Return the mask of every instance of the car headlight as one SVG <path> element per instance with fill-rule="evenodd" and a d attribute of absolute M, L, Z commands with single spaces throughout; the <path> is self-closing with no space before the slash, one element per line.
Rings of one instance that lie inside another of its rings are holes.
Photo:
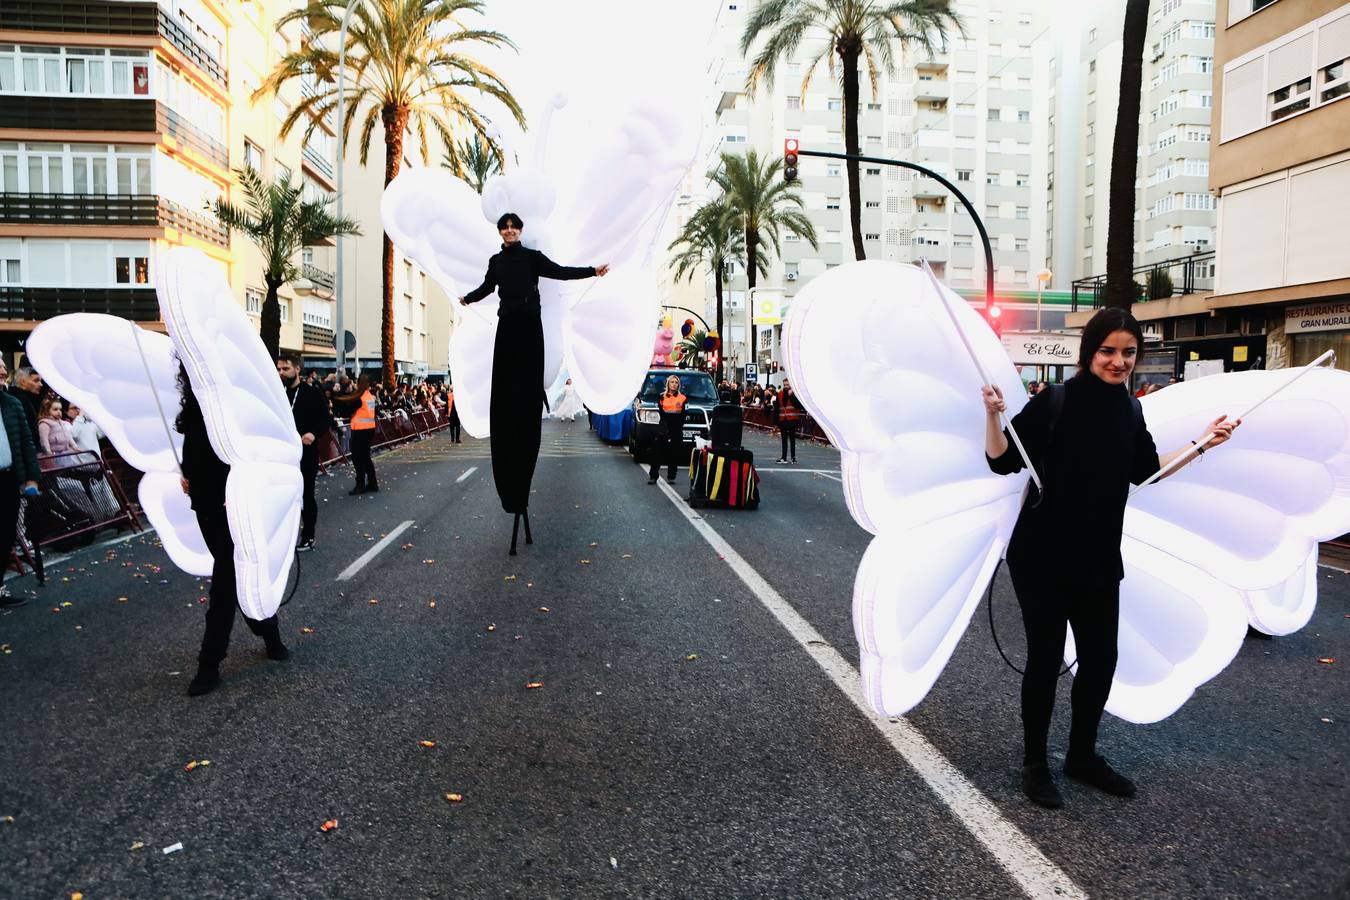
<path fill-rule="evenodd" d="M 660 415 L 658 410 L 652 409 L 639 409 L 637 416 L 639 422 L 645 424 L 659 424 L 660 420 Z"/>

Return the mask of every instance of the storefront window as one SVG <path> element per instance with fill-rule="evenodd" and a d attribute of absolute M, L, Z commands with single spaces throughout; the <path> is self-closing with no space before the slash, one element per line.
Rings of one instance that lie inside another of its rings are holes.
<path fill-rule="evenodd" d="M 1299 367 L 1309 364 L 1328 350 L 1333 350 L 1337 353 L 1333 364 L 1341 370 L 1350 370 L 1350 331 L 1326 331 L 1291 335 L 1292 341 L 1292 350 L 1291 367 Z"/>

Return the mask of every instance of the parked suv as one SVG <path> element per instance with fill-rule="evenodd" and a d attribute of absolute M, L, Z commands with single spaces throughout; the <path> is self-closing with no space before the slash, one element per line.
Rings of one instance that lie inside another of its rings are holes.
<path fill-rule="evenodd" d="M 633 402 L 634 424 L 629 437 L 628 449 L 638 463 L 645 461 L 659 429 L 659 398 L 664 391 L 667 378 L 672 375 L 680 377 L 682 393 L 687 397 L 684 436 L 685 449 L 691 449 L 695 436 L 708 440 L 711 409 L 719 403 L 712 377 L 706 372 L 682 369 L 650 369 L 647 374 L 641 390 Z"/>

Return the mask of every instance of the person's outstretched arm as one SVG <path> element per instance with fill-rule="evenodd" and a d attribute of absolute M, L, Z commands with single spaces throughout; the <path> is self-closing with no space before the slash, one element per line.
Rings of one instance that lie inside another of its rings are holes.
<path fill-rule="evenodd" d="M 496 277 L 490 261 L 482 284 L 458 299 L 462 305 L 481 301 L 496 289 Z"/>
<path fill-rule="evenodd" d="M 609 270 L 608 264 L 603 264 L 599 266 L 568 267 L 562 266 L 554 262 L 541 252 L 537 253 L 538 266 L 537 273 L 539 277 L 557 280 L 575 280 L 597 276 L 603 277 Z"/>

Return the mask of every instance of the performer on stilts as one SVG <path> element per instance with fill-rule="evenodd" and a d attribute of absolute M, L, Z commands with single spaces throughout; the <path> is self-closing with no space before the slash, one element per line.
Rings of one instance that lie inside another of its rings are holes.
<path fill-rule="evenodd" d="M 532 543 L 527 510 L 529 493 L 539 449 L 541 433 L 541 409 L 543 402 L 544 341 L 538 279 L 573 280 L 606 275 L 610 266 L 561 267 L 539 251 L 525 247 L 519 241 L 525 223 L 514 213 L 502 214 L 497 224 L 503 242 L 501 251 L 490 258 L 483 284 L 458 299 L 464 305 L 480 301 L 496 290 L 500 298 L 491 383 L 490 416 L 491 451 L 495 484 L 504 510 L 514 515 L 511 555 L 515 554 L 519 527 L 524 517 L 526 543 Z"/>

